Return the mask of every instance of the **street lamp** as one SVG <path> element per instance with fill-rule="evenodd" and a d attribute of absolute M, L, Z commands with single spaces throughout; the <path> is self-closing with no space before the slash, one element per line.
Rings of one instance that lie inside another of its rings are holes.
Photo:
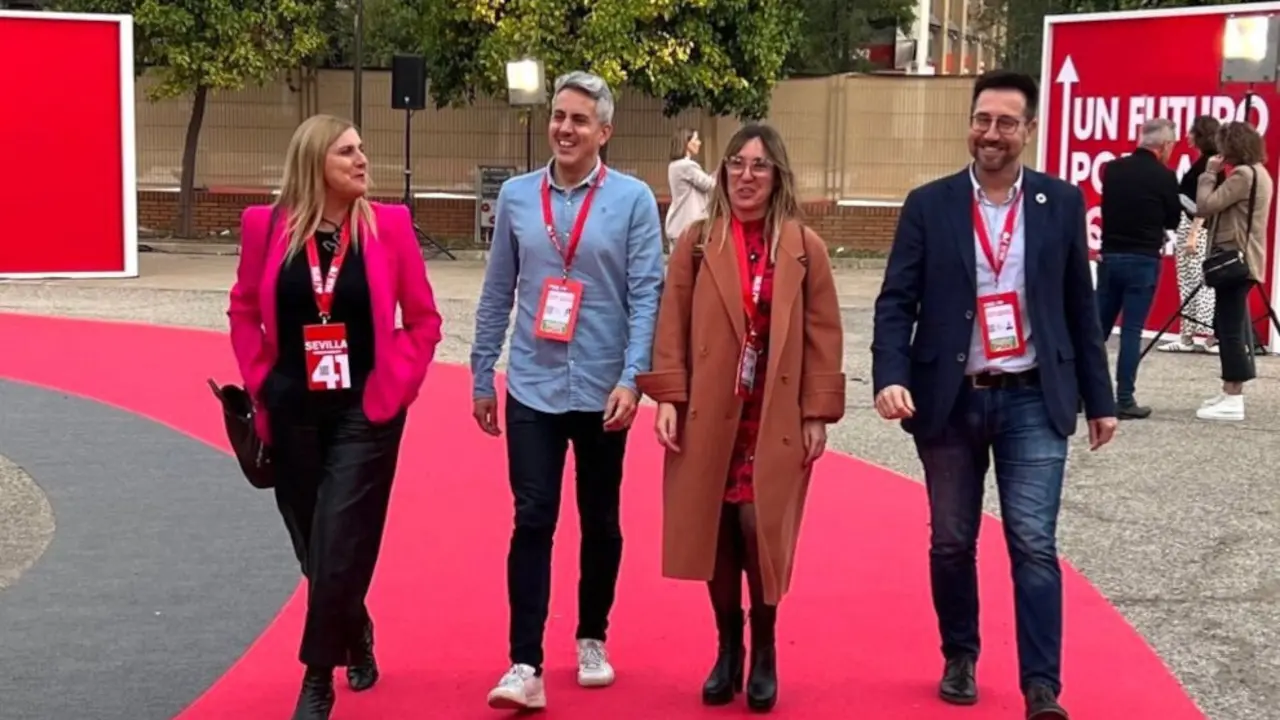
<path fill-rule="evenodd" d="M 354 14 L 353 71 L 353 101 L 352 122 L 358 128 L 362 128 L 362 111 L 363 107 L 362 92 L 363 68 L 363 38 L 364 4 L 363 0 L 355 0 Z"/>
<path fill-rule="evenodd" d="M 508 99 L 511 106 L 525 109 L 526 141 L 526 171 L 530 173 L 533 169 L 533 150 L 532 129 L 533 107 L 546 103 L 546 91 L 545 70 L 543 61 L 526 57 L 508 62 L 506 67 L 507 75 Z"/>
<path fill-rule="evenodd" d="M 1254 83 L 1274 83 L 1277 78 L 1277 66 L 1280 59 L 1280 17 L 1273 15 L 1254 15 L 1250 16 L 1230 16 L 1226 19 L 1223 36 L 1222 61 L 1220 83 L 1246 83 L 1246 89 L 1243 121 L 1248 122 L 1254 93 L 1253 88 Z"/>

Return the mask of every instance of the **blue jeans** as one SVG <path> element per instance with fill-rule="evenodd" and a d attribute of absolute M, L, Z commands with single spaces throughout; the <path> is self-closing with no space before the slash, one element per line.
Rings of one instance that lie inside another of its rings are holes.
<path fill-rule="evenodd" d="M 1122 315 L 1120 346 L 1116 370 L 1117 386 L 1117 401 L 1120 406 L 1134 405 L 1134 391 L 1141 347 L 1141 335 L 1156 291 L 1161 259 L 1143 255 L 1110 253 L 1103 256 L 1097 270 L 1097 297 L 1100 323 L 1105 339 L 1113 332 L 1118 318 Z"/>
<path fill-rule="evenodd" d="M 965 387 L 946 429 L 937 436 L 915 442 L 924 468 L 931 520 L 930 555 L 931 588 L 945 658 L 978 657 L 980 651 L 976 549 L 983 504 L 984 480 L 994 455 L 995 475 L 1014 584 L 1016 632 L 1021 688 L 1040 683 L 1061 692 L 1062 617 L 1062 581 L 1055 537 L 1069 440 L 1053 430 L 1040 388 L 980 389 Z"/>

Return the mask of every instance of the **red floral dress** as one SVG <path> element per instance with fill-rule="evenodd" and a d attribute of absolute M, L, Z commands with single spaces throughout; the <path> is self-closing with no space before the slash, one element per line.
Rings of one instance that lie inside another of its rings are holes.
<path fill-rule="evenodd" d="M 731 504 L 754 503 L 754 460 L 759 432 L 763 402 L 769 344 L 769 324 L 773 285 L 774 267 L 771 261 L 766 264 L 762 281 L 755 327 L 759 344 L 759 349 L 755 370 L 755 379 L 751 395 L 744 401 L 730 465 L 724 501 Z M 749 265 L 754 265 L 762 255 L 767 256 L 769 251 L 763 236 L 763 222 L 745 224 L 744 234 L 749 256 Z"/>

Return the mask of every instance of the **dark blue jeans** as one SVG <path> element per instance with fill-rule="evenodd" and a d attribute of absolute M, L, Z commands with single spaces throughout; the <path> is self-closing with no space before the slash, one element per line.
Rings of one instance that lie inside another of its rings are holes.
<path fill-rule="evenodd" d="M 1133 405 L 1136 378 L 1141 351 L 1142 331 L 1153 301 L 1160 270 L 1160 258 L 1142 255 L 1110 253 L 1103 256 L 1098 266 L 1097 279 L 1097 297 L 1100 323 L 1105 337 L 1110 337 L 1118 318 L 1123 315 L 1119 354 L 1116 371 L 1117 385 L 1117 402 L 1122 406 Z"/>
<path fill-rule="evenodd" d="M 1068 440 L 1052 428 L 1040 388 L 982 389 L 964 388 L 949 424 L 939 436 L 915 441 L 924 469 L 931 516 L 930 565 L 932 594 L 945 658 L 980 655 L 976 547 L 983 506 L 984 480 L 993 456 L 1005 538 L 1011 560 L 1015 597 L 1015 617 L 1021 688 L 1040 683 L 1061 692 L 1062 617 L 1062 582 L 1056 544 L 1056 534 Z"/>

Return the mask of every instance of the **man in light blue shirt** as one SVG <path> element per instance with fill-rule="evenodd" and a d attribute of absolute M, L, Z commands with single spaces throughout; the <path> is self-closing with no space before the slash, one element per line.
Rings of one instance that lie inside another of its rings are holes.
<path fill-rule="evenodd" d="M 539 709 L 547 705 L 542 676 L 544 630 L 549 608 L 552 551 L 568 445 L 573 444 L 581 535 L 581 576 L 579 580 L 578 683 L 588 687 L 608 686 L 615 678 L 603 646 L 621 561 L 620 494 L 626 438 L 639 401 L 635 376 L 650 369 L 652 343 L 663 279 L 661 225 L 656 200 L 647 184 L 604 166 L 599 151 L 611 135 L 615 100 L 607 84 L 595 75 L 577 71 L 557 79 L 548 131 L 553 158 L 546 168 L 508 180 L 500 191 L 490 258 L 477 312 L 472 358 L 474 418 L 485 433 L 500 436 L 494 374 L 515 305 L 505 403 L 510 481 L 515 505 L 515 523 L 507 562 L 511 666 L 487 698 L 492 708 Z"/>

